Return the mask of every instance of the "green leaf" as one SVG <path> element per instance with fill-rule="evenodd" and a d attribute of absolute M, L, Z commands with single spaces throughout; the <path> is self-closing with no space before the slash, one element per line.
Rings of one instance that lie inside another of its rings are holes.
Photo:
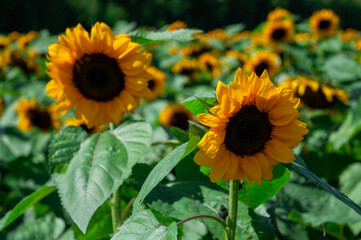
<path fill-rule="evenodd" d="M 222 203 L 228 209 L 228 194 L 226 191 L 214 184 L 195 181 L 183 181 L 181 182 L 175 182 L 168 184 L 159 184 L 149 195 L 146 200 L 147 204 L 164 215 L 180 220 L 199 214 L 208 214 L 218 217 L 219 208 Z M 264 217 L 255 212 L 242 203 L 240 201 L 238 205 L 236 239 L 272 239 L 273 233 L 268 217 Z M 214 237 L 218 239 L 224 239 L 224 231 L 222 226 L 216 221 L 202 218 L 198 220 L 205 224 Z"/>
<path fill-rule="evenodd" d="M 240 32 L 244 30 L 245 28 L 245 24 L 243 23 L 236 23 L 238 24 L 234 24 L 226 26 L 225 29 L 224 29 L 227 34 L 235 34 Z"/>
<path fill-rule="evenodd" d="M 36 191 L 19 202 L 13 209 L 6 213 L 4 217 L 0 220 L 0 231 L 4 229 L 5 228 L 19 217 L 29 208 L 56 190 L 56 188 L 54 187 L 50 187 L 46 184 L 43 185 L 43 186 Z"/>
<path fill-rule="evenodd" d="M 288 169 L 283 166 L 279 164 L 274 166 L 273 173 L 274 176 L 272 180 L 268 181 L 262 179 L 261 186 L 254 182 L 251 186 L 246 179 L 242 185 L 242 189 L 239 190 L 239 200 L 251 208 L 255 208 L 265 202 L 272 197 L 277 194 L 280 189 L 288 182 L 290 178 L 290 174 Z"/>
<path fill-rule="evenodd" d="M 21 132 L 16 128 L 14 127 L 3 127 L 5 128 L 0 128 L 0 159 L 5 161 L 6 162 L 12 161 L 18 157 L 23 156 L 27 156 L 31 151 L 31 145 L 28 138 Z"/>
<path fill-rule="evenodd" d="M 202 30 L 186 29 L 177 29 L 179 30 L 171 31 L 167 31 L 161 32 L 142 30 L 137 30 L 130 33 L 128 34 L 132 37 L 132 41 L 142 44 L 164 41 L 168 40 L 172 40 L 184 42 L 191 41 L 197 38 L 193 37 L 193 34 L 202 32 Z"/>
<path fill-rule="evenodd" d="M 143 185 L 137 197 L 134 202 L 133 207 L 133 216 L 145 198 L 160 181 L 162 181 L 177 164 L 184 156 L 186 152 L 187 144 L 189 143 L 184 143 L 165 156 L 153 169 L 148 176 Z"/>
<path fill-rule="evenodd" d="M 161 225 L 150 210 L 144 210 L 136 213 L 133 217 L 128 219 L 124 223 L 119 229 L 117 233 L 110 240 L 125 240 L 123 239 L 132 240 L 155 240 L 153 239 L 162 240 L 160 239 L 167 240 L 172 240 L 177 239 L 177 227 L 175 222 L 172 222 L 168 228 Z"/>
<path fill-rule="evenodd" d="M 88 135 L 85 130 L 79 127 L 69 126 L 62 130 L 54 136 L 50 144 L 49 149 L 49 164 L 51 173 L 62 173 L 62 168 L 68 165 L 70 161 L 73 157 L 79 150 L 81 143 L 86 139 Z"/>
<path fill-rule="evenodd" d="M 65 223 L 63 219 L 56 217 L 49 213 L 48 215 L 30 222 L 24 224 L 20 226 L 14 231 L 8 234 L 7 239 L 16 240 L 32 240 L 37 239 L 48 240 L 59 239 L 65 228 Z"/>
<path fill-rule="evenodd" d="M 357 80 L 361 78 L 361 65 L 351 58 L 343 54 L 338 54 L 327 59 L 323 65 L 322 70 L 324 71 L 325 75 L 329 77 L 332 81 L 336 83 L 348 81 L 353 81 Z"/>
<path fill-rule="evenodd" d="M 142 122 L 129 122 L 120 126 L 112 132 L 104 132 L 100 134 L 95 134 L 82 143 L 79 150 L 72 159 L 65 174 L 55 174 L 55 179 L 63 205 L 67 210 L 74 221 L 84 233 L 90 220 L 96 209 L 108 199 L 111 194 L 117 190 L 124 180 L 130 176 L 132 168 L 136 162 L 141 158 L 150 147 L 152 139 L 152 133 L 150 125 Z"/>
<path fill-rule="evenodd" d="M 342 51 L 342 42 L 337 38 L 339 37 L 334 37 L 330 38 L 321 40 L 318 46 L 319 50 L 326 52 L 338 53 Z"/>
<path fill-rule="evenodd" d="M 122 183 L 125 178 L 130 174 L 130 169 L 127 168 L 128 156 L 125 146 L 113 135 L 107 132 L 94 135 L 86 140 L 81 146 L 79 151 L 70 162 L 68 169 L 65 174 L 56 174 L 55 179 L 63 205 L 67 210 L 74 221 L 84 233 L 91 218 L 96 209 L 116 191 Z"/>
<path fill-rule="evenodd" d="M 199 114 L 205 113 L 209 113 L 209 111 L 208 110 L 214 106 L 214 103 L 215 99 L 213 98 L 203 98 L 201 99 L 197 99 L 186 102 L 183 103 L 186 109 L 187 109 L 193 113 L 196 117 Z"/>
<path fill-rule="evenodd" d="M 335 197 L 351 208 L 356 212 L 361 215 L 361 208 L 355 203 L 342 193 L 326 183 L 325 181 L 319 178 L 314 174 L 300 165 L 294 162 L 287 164 L 286 166 L 292 169 L 294 169 L 300 173 L 315 184 L 316 184 L 316 186 L 325 190 L 332 194 Z"/>

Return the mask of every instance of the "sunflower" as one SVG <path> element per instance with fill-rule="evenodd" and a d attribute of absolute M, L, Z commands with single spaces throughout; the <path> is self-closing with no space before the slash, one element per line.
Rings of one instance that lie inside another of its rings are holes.
<path fill-rule="evenodd" d="M 340 35 L 341 39 L 343 42 L 354 41 L 358 38 L 359 33 L 358 31 L 354 29 L 349 28 L 345 30 L 340 32 Z"/>
<path fill-rule="evenodd" d="M 52 80 L 47 84 L 46 88 L 49 97 L 56 98 L 59 113 L 62 115 L 71 109 L 76 105 L 75 112 L 75 118 L 84 120 L 87 126 L 90 128 L 113 122 L 117 124 L 121 121 L 125 113 L 131 111 L 139 106 L 140 98 L 150 97 L 152 94 L 148 87 L 148 81 L 153 77 L 146 71 L 151 60 L 151 54 L 140 51 L 140 45 L 132 42 L 129 36 L 125 34 L 114 36 L 111 29 L 104 23 L 97 22 L 92 28 L 90 35 L 79 23 L 75 28 L 67 29 L 65 35 L 59 36 L 59 43 L 52 44 L 49 48 L 49 53 L 47 66 L 49 70 L 48 74 Z"/>
<path fill-rule="evenodd" d="M 11 43 L 11 39 L 5 36 L 0 36 L 0 50 L 2 50 L 8 47 Z"/>
<path fill-rule="evenodd" d="M 296 96 L 300 98 L 302 102 L 309 107 L 316 109 L 325 109 L 331 107 L 335 103 L 336 99 L 343 103 L 345 105 L 349 104 L 348 97 L 349 99 L 349 94 L 344 91 L 340 89 L 334 88 L 325 84 L 320 83 L 316 81 L 303 76 L 299 76 L 294 79 L 288 77 L 284 82 L 279 84 L 279 86 L 285 89 L 289 89 L 293 91 Z"/>
<path fill-rule="evenodd" d="M 38 128 L 43 131 L 48 131 L 53 128 L 58 129 L 60 128 L 61 124 L 59 117 L 56 110 L 56 104 L 52 104 L 45 108 L 38 105 L 37 104 L 35 99 L 25 100 L 27 99 L 21 99 L 16 107 L 17 115 L 19 116 L 19 120 L 17 124 L 19 129 L 22 131 L 30 131 L 34 127 Z"/>
<path fill-rule="evenodd" d="M 180 53 L 182 57 L 189 57 L 194 58 L 198 57 L 202 54 L 209 51 L 210 49 L 201 44 L 197 43 L 192 43 L 194 44 L 191 44 L 182 48 L 181 47 Z"/>
<path fill-rule="evenodd" d="M 311 39 L 311 35 L 308 33 L 298 33 L 296 34 L 295 34 L 293 38 L 296 43 L 298 43 L 309 42 Z"/>
<path fill-rule="evenodd" d="M 283 21 L 281 21 L 267 22 L 263 30 L 264 37 L 265 37 L 268 44 L 271 45 L 280 42 L 286 43 L 290 42 L 294 33 L 294 25 L 293 21 L 287 20 Z"/>
<path fill-rule="evenodd" d="M 227 33 L 222 29 L 218 28 L 215 29 L 210 31 L 204 34 L 199 40 L 202 43 L 207 43 L 212 39 L 216 39 L 224 43 L 226 43 L 226 42 L 228 39 Z"/>
<path fill-rule="evenodd" d="M 162 71 L 155 67 L 152 66 L 147 69 L 147 71 L 154 77 L 148 81 L 148 87 L 151 91 L 152 92 L 152 96 L 146 99 L 150 101 L 153 100 L 154 100 L 160 96 L 163 92 L 165 86 L 166 76 Z"/>
<path fill-rule="evenodd" d="M 251 33 L 250 31 L 246 30 L 241 32 L 235 33 L 236 34 L 232 35 L 231 40 L 236 42 L 241 40 L 244 39 L 249 38 L 249 37 Z"/>
<path fill-rule="evenodd" d="M 185 29 L 187 28 L 187 24 L 184 22 L 179 20 L 177 21 L 176 21 L 172 23 L 168 26 L 167 31 L 172 31 L 180 29 Z"/>
<path fill-rule="evenodd" d="M 315 35 L 319 37 L 329 37 L 334 36 L 337 32 L 339 25 L 339 17 L 331 10 L 325 9 L 324 9 L 314 12 L 309 21 L 311 29 L 311 32 Z"/>
<path fill-rule="evenodd" d="M 270 12 L 269 13 L 267 17 L 267 22 L 281 21 L 290 17 L 291 15 L 291 14 L 288 10 L 278 7 L 277 8 Z"/>
<path fill-rule="evenodd" d="M 183 75 L 187 76 L 191 79 L 195 78 L 199 69 L 199 64 L 197 60 L 195 59 L 183 59 L 173 65 L 172 70 L 173 73 L 179 73 Z"/>
<path fill-rule="evenodd" d="M 33 39 L 38 38 L 39 34 L 38 33 L 34 31 L 31 31 L 25 34 L 20 36 L 17 40 L 17 46 L 19 50 L 21 50 L 25 49 L 28 45 Z"/>
<path fill-rule="evenodd" d="M 171 104 L 162 110 L 159 116 L 159 120 L 160 124 L 169 127 L 177 127 L 184 130 L 185 132 L 189 127 L 189 125 L 188 121 L 195 121 L 195 119 L 193 115 L 190 111 L 185 108 L 183 104 Z"/>
<path fill-rule="evenodd" d="M 356 50 L 361 51 L 361 38 L 360 38 L 356 40 Z"/>
<path fill-rule="evenodd" d="M 101 132 L 104 130 L 104 126 L 98 126 L 90 128 L 87 127 L 84 120 L 80 119 L 78 119 L 66 118 L 65 121 L 66 126 L 73 126 L 80 127 L 85 130 L 88 134 L 92 134 L 96 133 Z"/>
<path fill-rule="evenodd" d="M 300 100 L 293 97 L 292 91 L 283 91 L 272 84 L 265 70 L 259 79 L 253 72 L 249 77 L 239 68 L 235 76 L 235 82 L 231 82 L 229 88 L 219 80 L 216 91 L 219 104 L 210 109 L 211 114 L 207 113 L 196 115 L 199 122 L 211 128 L 198 144 L 199 150 L 193 160 L 199 165 L 211 168 L 210 178 L 213 183 L 219 180 L 227 181 L 247 178 L 251 185 L 254 181 L 260 184 L 262 178 L 270 181 L 273 177 L 272 172 L 273 166 L 279 163 L 289 163 L 296 160 L 291 148 L 296 147 L 308 132 L 307 125 L 296 119 L 300 116 L 297 109 Z"/>
<path fill-rule="evenodd" d="M 199 64 L 199 68 L 204 71 L 208 71 L 211 72 L 212 77 L 216 77 L 220 75 L 221 71 L 220 66 L 216 57 L 211 53 L 204 53 L 198 58 Z"/>
<path fill-rule="evenodd" d="M 23 72 L 27 74 L 31 74 L 33 73 L 37 74 L 40 72 L 40 68 L 35 59 L 39 56 L 30 51 L 20 51 L 15 49 L 7 48 L 6 48 L 1 55 L 1 60 L 0 67 L 4 69 L 7 66 L 16 67 L 20 68 Z"/>
<path fill-rule="evenodd" d="M 261 76 L 264 70 L 267 70 L 272 77 L 275 74 L 279 71 L 280 60 L 277 54 L 274 53 L 269 51 L 260 51 L 255 54 L 251 56 L 246 64 L 245 63 L 244 69 L 249 73 L 255 72 L 257 76 Z"/>

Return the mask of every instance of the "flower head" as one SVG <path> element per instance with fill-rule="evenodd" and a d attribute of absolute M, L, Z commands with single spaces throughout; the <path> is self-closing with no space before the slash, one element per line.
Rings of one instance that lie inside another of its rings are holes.
<path fill-rule="evenodd" d="M 186 131 L 188 129 L 189 125 L 188 121 L 193 121 L 195 120 L 193 115 L 190 111 L 185 108 L 183 104 L 171 104 L 162 110 L 159 116 L 159 120 L 160 124 L 161 124 L 168 127 L 177 127 Z"/>
<path fill-rule="evenodd" d="M 312 33 L 319 37 L 329 37 L 334 36 L 337 32 L 339 25 L 339 17 L 331 10 L 327 9 L 324 9 L 314 12 L 309 21 Z"/>
<path fill-rule="evenodd" d="M 279 71 L 280 59 L 279 59 L 277 54 L 269 51 L 260 51 L 253 55 L 252 55 L 246 63 L 244 67 L 244 68 L 249 74 L 253 72 L 255 72 L 259 78 L 264 71 L 265 70 L 267 70 L 272 77 L 275 74 Z"/>
<path fill-rule="evenodd" d="M 146 70 L 148 67 L 152 56 L 148 53 L 140 51 L 140 45 L 132 42 L 128 35 L 118 35 L 114 36 L 111 29 L 104 23 L 97 22 L 92 28 L 90 34 L 79 24 L 75 28 L 67 29 L 65 35 L 59 36 L 59 43 L 52 44 L 49 48 L 49 62 L 47 66 L 49 70 L 48 74 L 52 80 L 47 84 L 46 88 L 49 97 L 56 98 L 59 113 L 63 115 L 72 108 L 76 106 L 74 115 L 78 119 L 83 119 L 89 128 L 113 122 L 117 124 L 121 121 L 125 113 L 131 111 L 139 106 L 140 98 L 151 96 L 151 92 L 148 87 L 148 81 L 153 77 Z"/>
<path fill-rule="evenodd" d="M 151 91 L 152 92 L 152 96 L 147 98 L 148 101 L 154 100 L 160 96 L 163 92 L 165 85 L 166 79 L 166 75 L 162 71 L 157 68 L 153 66 L 152 66 L 147 69 L 147 71 L 154 77 L 148 81 L 148 87 Z"/>
<path fill-rule="evenodd" d="M 198 144 L 199 150 L 194 159 L 197 164 L 211 168 L 210 176 L 212 183 L 220 180 L 227 181 L 247 178 L 251 185 L 255 180 L 259 185 L 262 178 L 269 180 L 273 178 L 272 172 L 273 166 L 279 163 L 290 163 L 296 159 L 291 149 L 298 145 L 308 131 L 305 124 L 296 119 L 301 115 L 297 109 L 299 98 L 293 98 L 292 90 L 283 91 L 275 86 L 269 79 L 267 71 L 264 71 L 260 78 L 254 73 L 249 76 L 238 68 L 235 78 L 235 82 L 231 82 L 229 87 L 218 81 L 216 93 L 219 104 L 210 109 L 210 113 L 196 115 L 199 122 L 210 127 L 210 129 Z"/>
<path fill-rule="evenodd" d="M 22 131 L 29 131 L 35 127 L 45 132 L 51 130 L 52 128 L 59 129 L 61 124 L 59 117 L 56 111 L 56 105 L 52 104 L 46 107 L 42 107 L 37 104 L 35 99 L 25 100 L 27 99 L 21 99 L 18 104 L 16 108 L 17 114 L 19 116 L 19 120 L 17 124 L 19 129 Z"/>

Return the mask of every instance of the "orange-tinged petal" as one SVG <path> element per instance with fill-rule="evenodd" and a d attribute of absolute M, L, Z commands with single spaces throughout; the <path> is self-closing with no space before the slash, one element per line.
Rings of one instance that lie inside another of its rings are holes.
<path fill-rule="evenodd" d="M 198 118 L 199 122 L 210 127 L 223 128 L 225 127 L 225 122 L 210 114 L 206 113 L 202 114 L 198 114 L 197 116 L 197 120 Z"/>
<path fill-rule="evenodd" d="M 265 152 L 267 156 L 275 161 L 283 163 L 289 163 L 294 161 L 295 159 L 295 157 L 291 149 L 284 144 L 279 141 L 275 139 L 272 139 L 266 143 L 266 145 Z"/>

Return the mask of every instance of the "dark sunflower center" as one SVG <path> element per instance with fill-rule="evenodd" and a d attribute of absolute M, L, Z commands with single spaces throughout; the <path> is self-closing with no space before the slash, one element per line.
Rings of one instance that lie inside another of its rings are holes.
<path fill-rule="evenodd" d="M 27 116 L 29 119 L 32 125 L 39 128 L 43 130 L 47 130 L 51 128 L 52 124 L 51 118 L 48 112 L 44 110 L 36 108 L 35 109 L 31 109 L 27 111 Z"/>
<path fill-rule="evenodd" d="M 318 27 L 320 28 L 318 29 L 325 30 L 329 28 L 331 23 L 330 22 L 329 20 L 321 20 L 319 23 Z"/>
<path fill-rule="evenodd" d="M 275 29 L 277 30 L 273 31 L 271 36 L 273 40 L 274 39 L 276 41 L 281 41 L 286 35 L 286 33 L 285 29 L 281 28 L 278 28 L 280 29 Z"/>
<path fill-rule="evenodd" d="M 153 90 L 155 86 L 155 82 L 154 79 L 152 79 L 148 81 L 148 88 L 151 90 Z"/>
<path fill-rule="evenodd" d="M 12 66 L 21 68 L 25 73 L 30 73 L 31 71 L 31 70 L 28 66 L 24 59 L 21 55 L 20 53 L 16 52 L 12 52 L 10 56 L 11 60 L 11 64 Z"/>
<path fill-rule="evenodd" d="M 244 156 L 248 156 L 253 155 L 263 150 L 267 141 L 271 139 L 271 134 L 273 126 L 268 119 L 268 114 L 264 112 L 259 111 L 257 107 L 252 105 L 243 107 L 240 111 L 230 118 L 228 123 L 226 127 L 226 133 L 224 141 L 225 147 L 235 155 Z"/>
<path fill-rule="evenodd" d="M 262 62 L 260 63 L 255 67 L 255 71 L 256 75 L 260 77 L 262 74 L 264 70 L 268 70 L 268 66 L 269 67 L 267 63 L 266 62 Z"/>
<path fill-rule="evenodd" d="M 188 120 L 190 120 L 187 114 L 182 112 L 175 112 L 171 118 L 170 121 L 170 125 L 173 126 L 177 127 L 186 131 L 188 129 L 189 125 Z"/>
<path fill-rule="evenodd" d="M 325 109 L 332 106 L 335 103 L 333 102 L 328 102 L 326 97 L 320 88 L 319 90 L 318 88 L 317 92 L 314 92 L 311 88 L 307 86 L 306 88 L 303 96 L 300 96 L 301 101 L 305 103 L 308 106 L 315 109 Z"/>
<path fill-rule="evenodd" d="M 206 65 L 207 70 L 211 72 L 212 72 L 213 68 L 213 65 L 211 63 L 207 62 Z"/>
<path fill-rule="evenodd" d="M 118 95 L 123 90 L 125 85 L 124 80 L 125 75 L 121 70 L 116 60 L 103 54 L 85 54 L 79 59 L 75 62 L 73 69 L 73 83 L 84 96 L 88 98 L 103 102 L 111 100 Z"/>

